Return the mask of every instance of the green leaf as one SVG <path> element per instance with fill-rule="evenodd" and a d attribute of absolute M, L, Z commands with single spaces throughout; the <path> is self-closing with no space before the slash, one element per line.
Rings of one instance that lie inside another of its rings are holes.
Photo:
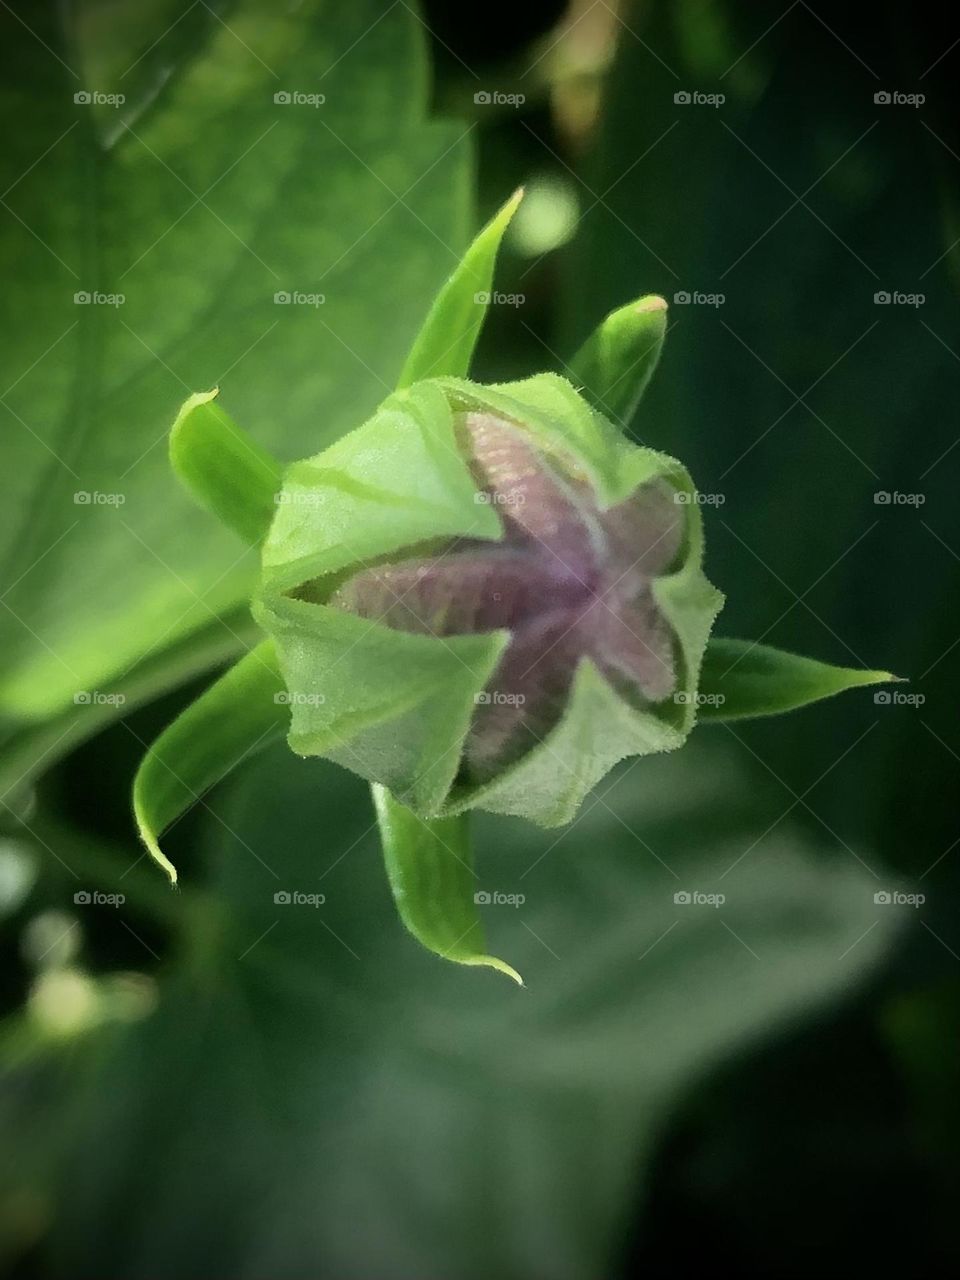
<path fill-rule="evenodd" d="M 773 715 L 804 706 L 852 688 L 896 681 L 902 679 L 888 672 L 837 667 L 760 644 L 725 638 L 714 638 L 708 642 L 701 674 L 698 716 L 702 720 L 729 720 Z M 876 694 L 876 698 L 889 702 L 890 694 Z"/>
<path fill-rule="evenodd" d="M 389 883 L 401 919 L 412 935 L 427 949 L 441 957 L 463 965 L 492 967 L 524 985 L 518 972 L 503 961 L 484 953 L 483 930 L 476 907 L 477 877 L 473 870 L 468 821 L 466 817 L 448 818 L 425 821 L 397 801 L 384 787 L 375 784 L 372 789 Z"/>
<path fill-rule="evenodd" d="M 0 804 L 7 804 L 16 792 L 31 785 L 39 773 L 60 757 L 100 731 L 116 717 L 119 709 L 125 714 L 214 667 L 227 663 L 259 642 L 263 635 L 250 616 L 249 604 L 213 619 L 204 627 L 175 644 L 166 646 L 147 656 L 130 671 L 110 684 L 110 701 L 79 700 L 55 717 L 25 726 L 5 740 L 0 748 Z"/>
<path fill-rule="evenodd" d="M 598 409 L 617 422 L 627 424 L 634 414 L 658 364 L 666 332 L 667 302 L 658 295 L 647 295 L 609 313 L 571 360 L 568 372 L 572 380 L 582 387 L 582 394 Z"/>
<path fill-rule="evenodd" d="M 193 930 L 209 939 L 203 968 L 181 950 L 156 975 L 160 997 L 152 1017 L 120 1027 L 94 1028 L 70 1044 L 75 1072 L 37 1081 L 0 1115 L 7 1150 L 28 1153 L 51 1208 L 53 1243 L 64 1274 L 115 1275 L 118 1244 L 109 1224 L 125 1223 L 121 1254 L 125 1275 L 188 1276 L 199 1257 L 215 1259 L 215 1274 L 301 1276 L 551 1276 L 587 1280 L 606 1275 L 622 1242 L 625 1207 L 642 1222 L 658 1140 L 686 1100 L 714 1080 L 719 1068 L 786 1034 L 796 1041 L 838 1000 L 849 1002 L 891 952 L 911 909 L 873 904 L 878 882 L 851 857 L 827 857 L 789 817 L 768 837 L 763 856 L 748 856 L 719 878 L 784 807 L 778 786 L 745 755 L 732 759 L 724 741 L 705 735 L 678 759 L 651 759 L 618 775 L 599 803 L 554 841 L 526 822 L 479 818 L 480 888 L 526 896 L 522 905 L 481 908 L 494 951 L 514 958 L 527 983 L 522 998 L 506 982 L 486 981 L 411 944 L 387 892 L 364 784 L 321 762 L 294 771 L 283 748 L 268 752 L 225 786 L 217 812 L 196 824 L 209 892 Z M 277 888 L 325 893 L 323 906 L 274 905 Z M 674 903 L 683 890 L 724 891 L 723 906 Z M 355 1230 L 358 1187 L 378 1231 Z M 201 1189 L 217 1186 L 217 1213 L 206 1211 Z"/>
<path fill-rule="evenodd" d="M 133 807 L 139 833 L 153 857 L 176 884 L 177 872 L 158 846 L 159 835 L 198 801 L 204 792 L 234 769 L 242 760 L 279 738 L 288 724 L 288 698 L 278 669 L 273 643 L 266 640 L 252 650 L 194 702 L 168 727 L 147 751 L 134 778 Z"/>
<path fill-rule="evenodd" d="M 280 465 L 237 426 L 215 401 L 218 390 L 192 395 L 183 405 L 171 431 L 169 449 L 171 464 L 180 479 L 199 504 L 251 545 L 257 545 L 265 536 L 275 512 L 282 473 Z"/>
<path fill-rule="evenodd" d="M 489 304 L 497 255 L 502 238 L 523 195 L 520 188 L 478 234 L 453 272 L 441 289 L 413 345 L 397 384 L 399 390 L 423 379 L 445 375 L 466 377 Z"/>
<path fill-rule="evenodd" d="M 267 0 L 238 0 L 222 12 L 197 4 L 178 22 L 172 3 L 141 5 L 108 23 L 99 4 L 63 26 L 64 7 L 43 0 L 22 24 L 8 13 L 0 51 L 0 109 L 6 140 L 0 178 L 9 212 L 0 209 L 0 263 L 12 315 L 1 353 L 0 577 L 10 588 L 0 612 L 0 717 L 21 728 L 67 713 L 77 690 L 112 691 L 122 676 L 160 648 L 180 646 L 171 684 L 192 667 L 189 638 L 206 651 L 205 627 L 251 597 L 256 561 L 189 501 L 170 474 L 165 445 L 170 424 L 187 393 L 217 385 L 263 448 L 283 459 L 308 455 L 365 419 L 394 384 L 424 313 L 464 246 L 472 199 L 463 124 L 427 120 L 428 84 L 424 28 L 410 6 L 356 0 L 331 22 L 325 0 L 278 7 Z M 74 103 L 81 89 L 128 95 L 123 110 Z M 275 101 L 276 93 L 322 91 L 322 107 Z M 74 293 L 124 294 L 123 305 L 74 304 Z M 76 492 L 108 497 L 109 503 L 75 503 Z"/>

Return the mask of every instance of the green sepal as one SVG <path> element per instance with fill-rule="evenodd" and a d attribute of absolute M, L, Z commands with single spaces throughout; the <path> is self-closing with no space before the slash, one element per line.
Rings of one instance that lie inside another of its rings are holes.
<path fill-rule="evenodd" d="M 285 474 L 273 525 L 263 549 L 263 582 L 269 592 L 284 591 L 432 539 L 465 536 L 496 539 L 503 534 L 499 517 L 490 506 L 477 503 L 474 480 L 457 444 L 451 410 L 439 385 L 428 381 L 389 396 L 369 421 L 314 457 L 292 465 Z"/>
<path fill-rule="evenodd" d="M 572 381 L 580 386 L 582 395 L 595 407 L 616 421 L 627 424 L 634 414 L 658 364 L 666 332 L 667 302 L 659 295 L 647 295 L 610 313 L 594 331 L 570 361 L 568 372 Z"/>
<path fill-rule="evenodd" d="M 579 664 L 563 716 L 558 724 L 517 763 L 483 786 L 453 790 L 446 811 L 457 815 L 473 808 L 526 818 L 546 828 L 563 825 L 573 820 L 585 796 L 614 765 L 626 757 L 669 751 L 681 746 L 686 735 L 682 726 L 653 710 L 633 708 L 614 690 L 588 658 Z"/>
<path fill-rule="evenodd" d="M 380 831 L 388 879 L 398 912 L 406 928 L 426 949 L 443 958 L 465 965 L 490 967 L 506 975 L 522 986 L 522 978 L 509 964 L 485 952 L 483 930 L 476 907 L 474 874 L 467 818 L 463 817 L 424 821 L 381 786 L 373 786 L 372 791 Z"/>
<path fill-rule="evenodd" d="M 197 502 L 252 546 L 260 543 L 268 531 L 275 509 L 275 498 L 281 486 L 282 470 L 279 464 L 234 423 L 216 401 L 217 389 L 189 397 L 182 407 L 172 428 L 169 440 L 169 456 L 175 473 Z"/>
<path fill-rule="evenodd" d="M 184 711 L 148 749 L 141 762 L 133 783 L 133 809 L 140 836 L 155 860 L 176 884 L 177 871 L 160 849 L 160 834 L 198 801 L 201 795 L 238 765 L 241 760 L 281 737 L 289 721 L 288 698 L 277 662 L 273 642 L 267 639 L 249 652 Z"/>
<path fill-rule="evenodd" d="M 329 606 L 282 596 L 259 600 L 255 610 L 258 621 L 274 639 L 289 698 L 291 721 L 288 743 L 301 756 L 323 755 L 372 782 L 382 783 L 423 816 L 439 815 L 459 766 L 461 746 L 476 708 L 476 698 L 488 681 L 510 636 L 504 631 L 441 638 L 399 631 Z"/>
<path fill-rule="evenodd" d="M 783 713 L 857 687 L 902 681 L 890 672 L 838 667 L 760 644 L 735 639 L 715 638 L 708 643 L 702 670 L 698 698 L 698 718 L 702 721 L 720 721 L 751 718 Z"/>
<path fill-rule="evenodd" d="M 398 380 L 397 389 L 404 389 L 419 381 L 441 375 L 466 376 L 485 317 L 491 291 L 496 258 L 502 238 L 523 195 L 520 188 L 502 207 L 471 243 L 460 262 L 439 292 L 415 341 Z"/>

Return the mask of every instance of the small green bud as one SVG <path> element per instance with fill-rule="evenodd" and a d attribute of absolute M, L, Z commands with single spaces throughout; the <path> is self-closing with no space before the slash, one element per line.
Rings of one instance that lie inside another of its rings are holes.
<path fill-rule="evenodd" d="M 703 576 L 700 517 L 691 480 L 677 461 L 631 443 L 560 377 L 541 376 L 492 388 L 443 378 L 415 384 L 391 397 L 368 423 L 317 456 L 289 468 L 263 552 L 264 578 L 256 615 L 276 644 L 292 712 L 290 745 L 302 755 L 326 755 L 390 791 L 422 816 L 450 815 L 474 807 L 519 814 L 549 825 L 569 821 L 587 791 L 621 757 L 676 748 L 694 724 L 697 678 L 709 630 L 723 599 Z"/>

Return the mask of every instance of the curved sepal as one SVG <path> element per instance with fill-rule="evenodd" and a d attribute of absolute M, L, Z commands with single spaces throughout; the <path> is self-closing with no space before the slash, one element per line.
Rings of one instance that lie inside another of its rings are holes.
<path fill-rule="evenodd" d="M 263 550 L 264 585 L 270 592 L 283 591 L 431 539 L 462 537 L 499 538 L 503 526 L 493 508 L 476 503 L 476 484 L 457 445 L 451 409 L 439 385 L 428 381 L 391 395 L 368 421 L 314 457 L 292 464 L 286 471 L 275 518 Z"/>
<path fill-rule="evenodd" d="M 149 748 L 140 765 L 133 783 L 133 807 L 139 833 L 152 856 L 175 884 L 178 874 L 158 844 L 160 834 L 199 800 L 202 794 L 239 764 L 241 760 L 281 737 L 289 722 L 288 697 L 278 668 L 273 641 L 262 641 L 183 712 Z"/>
<path fill-rule="evenodd" d="M 751 718 L 783 713 L 857 687 L 901 681 L 890 672 L 838 667 L 767 646 L 735 639 L 715 638 L 708 643 L 703 664 L 698 699 L 698 718 L 702 721 L 719 721 Z M 890 695 L 876 695 L 888 699 Z"/>
<path fill-rule="evenodd" d="M 275 512 L 275 499 L 281 484 L 281 466 L 235 424 L 216 402 L 217 389 L 192 395 L 183 405 L 171 431 L 169 449 L 171 464 L 178 477 L 200 505 L 209 511 L 251 545 L 257 545 L 265 536 Z"/>
<path fill-rule="evenodd" d="M 581 387 L 583 396 L 595 407 L 616 421 L 626 424 L 634 414 L 658 364 L 666 332 L 667 302 L 659 295 L 647 295 L 610 313 L 595 330 L 571 360 L 568 371 L 570 378 Z"/>
<path fill-rule="evenodd" d="M 475 879 L 466 817 L 423 820 L 396 800 L 383 786 L 375 785 L 372 789 L 381 837 L 388 879 L 399 914 L 406 928 L 427 949 L 440 957 L 465 965 L 490 967 L 506 975 L 522 986 L 522 978 L 509 964 L 484 952 L 483 929 L 475 906 Z"/>
<path fill-rule="evenodd" d="M 523 195 L 520 188 L 502 207 L 471 243 L 461 261 L 439 292 L 409 354 L 397 384 L 398 389 L 403 389 L 420 380 L 443 375 L 466 376 L 490 301 L 496 257 L 504 234 Z"/>

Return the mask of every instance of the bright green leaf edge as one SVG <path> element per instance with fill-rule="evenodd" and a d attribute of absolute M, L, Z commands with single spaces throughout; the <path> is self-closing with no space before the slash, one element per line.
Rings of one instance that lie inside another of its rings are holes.
<path fill-rule="evenodd" d="M 133 785 L 133 807 L 139 834 L 153 857 L 175 885 L 178 872 L 159 847 L 159 835 L 201 798 L 202 794 L 236 767 L 245 757 L 267 746 L 282 736 L 288 724 L 288 700 L 272 641 L 264 641 L 238 662 L 193 703 L 160 736 L 147 751 L 140 764 Z"/>
<path fill-rule="evenodd" d="M 467 376 L 489 303 L 497 254 L 504 234 L 523 196 L 522 188 L 517 190 L 473 240 L 456 268 L 439 292 L 413 345 L 397 383 L 398 391 L 425 379 L 442 375 Z"/>
<path fill-rule="evenodd" d="M 705 722 L 753 718 L 784 713 L 854 688 L 903 680 L 890 672 L 839 667 L 760 644 L 737 639 L 715 638 L 708 643 L 702 669 L 698 701 L 698 718 Z"/>
<path fill-rule="evenodd" d="M 628 423 L 636 410 L 659 362 L 666 333 L 667 301 L 659 295 L 645 295 L 607 315 L 569 362 L 568 373 L 572 381 L 581 387 L 581 393 L 594 407 L 619 423 Z"/>
<path fill-rule="evenodd" d="M 169 441 L 169 457 L 175 473 L 197 502 L 251 545 L 259 544 L 271 524 L 282 479 L 282 467 L 233 422 L 216 402 L 218 389 L 190 396 L 182 407 L 171 430 Z"/>
<path fill-rule="evenodd" d="M 389 884 L 401 921 L 418 942 L 434 954 L 462 965 L 489 967 L 524 985 L 520 974 L 509 964 L 483 951 L 483 928 L 475 905 L 474 888 L 475 884 L 468 821 L 465 817 L 423 820 L 403 805 L 385 788 L 375 784 L 372 789 Z"/>

